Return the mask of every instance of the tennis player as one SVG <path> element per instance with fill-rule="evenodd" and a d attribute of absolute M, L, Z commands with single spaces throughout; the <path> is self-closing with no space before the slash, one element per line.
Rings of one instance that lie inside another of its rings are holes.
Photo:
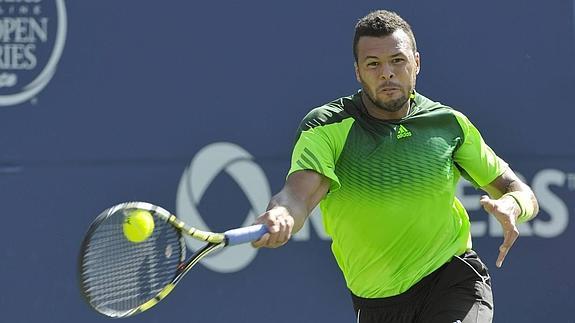
<path fill-rule="evenodd" d="M 353 45 L 356 76 L 362 87 L 358 93 L 335 100 L 311 111 L 301 123 L 293 152 L 291 167 L 284 188 L 270 200 L 268 211 L 258 217 L 257 222 L 266 224 L 271 232 L 253 244 L 257 247 L 276 248 L 286 243 L 302 226 L 313 208 L 320 203 L 325 229 L 332 239 L 332 250 L 350 291 L 358 322 L 443 322 L 492 322 L 493 302 L 490 277 L 487 268 L 472 249 L 469 218 L 461 203 L 455 196 L 456 184 L 463 177 L 489 194 L 481 197 L 480 203 L 502 226 L 504 237 L 496 263 L 499 268 L 519 234 L 516 224 L 532 219 L 538 213 L 538 204 L 530 188 L 517 177 L 505 161 L 498 157 L 484 141 L 476 128 L 462 113 L 415 92 L 416 78 L 420 70 L 420 58 L 411 26 L 395 13 L 383 10 L 370 13 L 357 23 Z"/>

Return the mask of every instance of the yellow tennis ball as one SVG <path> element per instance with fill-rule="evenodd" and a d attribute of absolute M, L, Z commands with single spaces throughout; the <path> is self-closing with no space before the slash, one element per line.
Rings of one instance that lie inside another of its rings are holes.
<path fill-rule="evenodd" d="M 130 241 L 135 243 L 139 243 L 144 241 L 150 237 L 154 229 L 154 221 L 153 217 L 149 211 L 138 209 L 130 212 L 126 215 L 123 224 L 123 231 L 126 238 Z"/>

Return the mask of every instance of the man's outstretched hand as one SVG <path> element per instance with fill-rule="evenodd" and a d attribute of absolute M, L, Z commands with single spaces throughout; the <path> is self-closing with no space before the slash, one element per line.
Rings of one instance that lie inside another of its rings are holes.
<path fill-rule="evenodd" d="M 485 195 L 480 198 L 480 203 L 487 212 L 495 217 L 501 225 L 504 233 L 504 239 L 503 243 L 499 248 L 499 254 L 496 263 L 496 267 L 501 267 L 504 260 L 508 252 L 516 240 L 519 236 L 519 232 L 516 225 L 517 218 L 520 213 L 520 210 L 514 198 L 510 196 L 504 196 L 499 199 L 491 199 L 489 196 Z"/>

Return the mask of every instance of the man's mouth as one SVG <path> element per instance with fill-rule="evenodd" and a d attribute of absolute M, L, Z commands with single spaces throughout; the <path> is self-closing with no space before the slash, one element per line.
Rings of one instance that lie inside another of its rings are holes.
<path fill-rule="evenodd" d="M 388 92 L 397 91 L 401 89 L 399 86 L 390 82 L 387 82 L 383 84 L 378 88 L 378 91 L 384 92 Z"/>
<path fill-rule="evenodd" d="M 380 92 L 389 93 L 396 91 L 399 91 L 400 89 L 396 87 L 381 87 L 379 90 Z"/>

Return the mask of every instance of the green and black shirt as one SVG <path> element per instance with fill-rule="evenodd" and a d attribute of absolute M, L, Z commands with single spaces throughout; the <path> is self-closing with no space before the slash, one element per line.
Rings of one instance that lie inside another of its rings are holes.
<path fill-rule="evenodd" d="M 466 211 L 455 196 L 456 184 L 462 175 L 478 187 L 487 185 L 504 172 L 507 166 L 485 143 L 477 130 L 463 114 L 417 93 L 412 97 L 409 115 L 399 120 L 378 120 L 368 114 L 361 100 L 361 94 L 357 93 L 312 110 L 301 123 L 293 152 L 290 174 L 300 170 L 313 170 L 331 179 L 330 191 L 320 204 L 325 229 L 332 239 L 332 251 L 351 291 L 358 296 L 368 298 L 388 297 L 402 293 L 455 256 L 471 248 L 470 223 Z"/>

